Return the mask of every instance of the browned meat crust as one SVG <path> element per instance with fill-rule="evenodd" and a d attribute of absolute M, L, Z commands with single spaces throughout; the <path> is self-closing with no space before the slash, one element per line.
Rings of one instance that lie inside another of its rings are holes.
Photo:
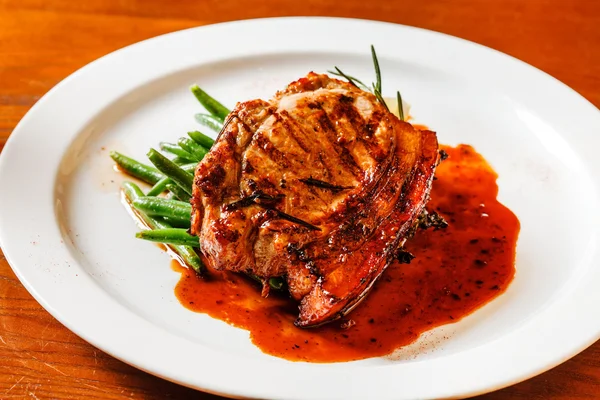
<path fill-rule="evenodd" d="M 306 327 L 325 323 L 349 311 L 367 292 L 389 263 L 426 203 L 438 157 L 438 145 L 435 133 L 415 129 L 386 110 L 373 95 L 344 82 L 311 72 L 304 78 L 292 83 L 270 101 L 254 100 L 238 104 L 229 116 L 214 146 L 196 170 L 192 203 L 192 233 L 199 236 L 205 261 L 210 267 L 254 274 L 264 279 L 275 276 L 286 276 L 291 296 L 300 302 L 300 313 L 296 325 Z"/>

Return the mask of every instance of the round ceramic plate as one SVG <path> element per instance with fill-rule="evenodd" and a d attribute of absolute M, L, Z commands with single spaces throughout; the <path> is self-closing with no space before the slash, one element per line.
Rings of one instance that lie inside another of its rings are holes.
<path fill-rule="evenodd" d="M 557 80 L 511 57 L 467 41 L 419 29 L 369 21 L 321 18 L 291 18 L 234 22 L 182 31 L 148 40 L 103 57 L 68 77 L 39 101 L 14 130 L 0 158 L 0 238 L 3 251 L 16 274 L 35 298 L 56 318 L 81 337 L 110 354 L 147 372 L 191 387 L 232 396 L 291 399 L 436 398 L 476 395 L 523 380 L 559 364 L 594 342 L 600 335 L 600 255 L 598 251 L 600 163 L 598 156 L 600 113 L 593 105 Z M 169 268 L 169 256 L 152 244 L 133 238 L 137 228 L 120 202 L 118 191 L 121 178 L 113 171 L 108 153 L 112 148 L 140 159 L 161 140 L 172 141 L 197 127 L 193 115 L 199 108 L 188 87 L 195 82 L 227 104 L 256 97 L 264 98 L 312 70 L 322 73 L 336 65 L 361 77 L 373 76 L 369 45 L 375 44 L 383 73 L 384 95 L 393 95 L 398 88 L 412 107 L 412 117 L 436 130 L 443 144 L 471 143 L 499 173 L 499 199 L 519 216 L 521 224 L 514 281 L 503 295 L 461 321 L 429 332 L 415 345 L 399 351 L 393 359 L 384 357 L 346 363 L 318 364 L 292 362 L 266 355 L 250 343 L 249 333 L 180 306 L 172 291 L 180 275 Z"/>

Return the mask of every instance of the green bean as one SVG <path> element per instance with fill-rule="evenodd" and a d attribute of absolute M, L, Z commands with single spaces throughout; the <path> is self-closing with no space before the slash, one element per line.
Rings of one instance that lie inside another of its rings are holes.
<path fill-rule="evenodd" d="M 190 246 L 174 245 L 169 245 L 175 252 L 177 254 L 181 257 L 185 264 L 189 266 L 199 275 L 203 275 L 205 268 L 200 258 L 194 248 Z"/>
<path fill-rule="evenodd" d="M 168 190 L 179 200 L 183 202 L 189 203 L 191 199 L 191 196 L 177 185 L 173 183 L 169 183 L 168 185 L 167 183 L 167 190 Z"/>
<path fill-rule="evenodd" d="M 205 155 L 207 154 L 208 150 L 191 139 L 186 137 L 183 137 L 178 140 L 178 145 L 193 155 L 196 159 L 198 161 L 202 160 Z"/>
<path fill-rule="evenodd" d="M 199 163 L 189 163 L 181 165 L 181 167 L 184 171 L 189 172 L 194 172 L 198 164 Z"/>
<path fill-rule="evenodd" d="M 189 234 L 186 229 L 178 228 L 166 228 L 168 229 L 147 230 L 136 233 L 136 237 L 141 239 L 168 244 L 183 245 L 199 248 L 199 241 L 198 237 Z"/>
<path fill-rule="evenodd" d="M 110 156 L 122 170 L 128 174 L 145 182 L 154 185 L 165 176 L 154 168 L 141 163 L 135 160 L 115 151 L 111 151 Z"/>
<path fill-rule="evenodd" d="M 269 279 L 269 283 L 270 287 L 276 290 L 281 290 L 283 287 L 285 283 L 285 282 L 284 278 L 280 277 L 274 277 Z"/>
<path fill-rule="evenodd" d="M 178 193 L 180 191 L 179 187 L 175 185 L 171 179 L 166 177 L 156 183 L 146 195 L 147 196 L 156 196 L 162 193 L 166 189 L 170 190 L 174 187 Z M 181 165 L 181 168 L 185 171 L 189 172 L 193 172 L 198 164 L 192 163 L 188 164 Z M 189 195 L 185 194 L 187 196 L 187 200 L 183 200 L 189 202 Z M 173 183 L 172 186 L 168 184 Z"/>
<path fill-rule="evenodd" d="M 271 288 L 277 290 L 281 290 L 283 287 L 285 282 L 283 277 L 273 277 L 268 279 L 268 283 Z M 262 284 L 263 282 L 262 278 L 261 278 L 256 275 L 252 274 L 247 274 L 250 278 L 254 279 L 257 282 Z"/>
<path fill-rule="evenodd" d="M 198 159 L 187 151 L 176 144 L 165 142 L 161 142 L 160 145 L 161 150 L 168 152 L 176 156 L 189 162 L 194 161 L 199 161 Z"/>
<path fill-rule="evenodd" d="M 194 117 L 198 123 L 216 132 L 220 132 L 223 127 L 223 121 L 212 115 L 208 114 L 201 113 L 197 113 Z"/>
<path fill-rule="evenodd" d="M 168 184 L 168 183 L 172 182 L 170 178 L 166 177 L 164 177 L 154 185 L 146 195 L 147 196 L 156 196 L 162 193 L 166 188 Z"/>
<path fill-rule="evenodd" d="M 144 197 L 144 195 L 141 189 L 135 184 L 131 182 L 123 182 L 122 187 L 123 192 L 126 198 L 129 202 L 131 202 L 137 199 L 137 198 Z"/>
<path fill-rule="evenodd" d="M 169 245 L 170 248 L 183 260 L 185 264 L 192 268 L 197 274 L 202 274 L 204 267 L 201 260 L 193 247 L 178 245 Z M 122 186 L 124 195 L 129 203 L 143 197 L 143 193 L 139 187 L 133 183 L 129 182 L 124 182 Z M 171 227 L 170 225 L 160 219 L 151 217 L 142 212 L 137 211 L 137 214 L 142 221 L 151 229 L 166 229 Z"/>
<path fill-rule="evenodd" d="M 141 211 L 150 216 L 165 216 L 183 222 L 189 222 L 191 217 L 191 205 L 182 201 L 166 199 L 165 198 L 144 196 L 137 199 L 132 202 L 133 207 L 138 210 Z"/>
<path fill-rule="evenodd" d="M 188 132 L 188 135 L 197 143 L 207 149 L 210 149 L 214 143 L 214 140 L 206 135 L 205 135 L 199 131 L 190 131 L 192 132 Z"/>
<path fill-rule="evenodd" d="M 215 99 L 202 90 L 198 85 L 193 85 L 190 89 L 199 102 L 202 104 L 209 113 L 218 118 L 219 118 L 222 123 L 230 112 L 230 110 L 228 109 Z"/>
<path fill-rule="evenodd" d="M 151 149 L 148 154 L 148 157 L 157 169 L 169 177 L 180 187 L 190 195 L 192 194 L 193 175 L 187 172 L 167 158 L 154 149 Z"/>
<path fill-rule="evenodd" d="M 174 158 L 170 160 L 175 164 L 179 166 L 186 165 L 184 164 L 188 164 L 192 161 L 179 157 L 174 157 Z M 197 162 L 196 160 L 195 162 Z"/>
<path fill-rule="evenodd" d="M 190 220 L 185 220 L 185 221 L 164 216 L 163 217 L 159 217 L 163 220 L 168 224 L 174 228 L 184 228 L 189 229 L 191 224 L 190 225 Z M 176 200 L 176 197 L 171 199 Z"/>

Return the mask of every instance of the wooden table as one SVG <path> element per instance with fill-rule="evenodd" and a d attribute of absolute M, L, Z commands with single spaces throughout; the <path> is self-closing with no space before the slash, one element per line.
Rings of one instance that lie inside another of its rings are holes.
<path fill-rule="evenodd" d="M 165 0 L 78 1 L 60 0 L 0 0 L 0 151 L 17 122 L 40 97 L 63 78 L 89 62 L 107 53 L 140 40 L 175 30 L 229 20 L 274 16 L 311 15 L 338 16 L 381 20 L 422 27 L 447 33 L 483 44 L 517 57 L 549 73 L 573 88 L 600 107 L 600 0 L 346 0 L 335 5 L 317 0 L 184 0 L 172 3 Z M 217 399 L 217 397 L 190 390 L 143 373 L 99 351 L 67 330 L 44 310 L 21 285 L 0 251 L 0 398 L 66 399 L 91 398 L 111 399 L 130 398 L 163 399 Z M 600 397 L 600 341 L 578 356 L 556 368 L 528 381 L 482 397 L 495 399 L 516 398 L 547 398 Z"/>

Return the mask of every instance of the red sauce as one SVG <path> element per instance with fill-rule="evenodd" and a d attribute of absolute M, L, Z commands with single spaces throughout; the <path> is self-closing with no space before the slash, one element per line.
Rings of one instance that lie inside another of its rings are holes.
<path fill-rule="evenodd" d="M 238 327 L 249 330 L 252 342 L 266 353 L 287 359 L 315 362 L 332 362 L 347 361 L 385 355 L 416 340 L 420 334 L 437 326 L 455 322 L 497 297 L 507 288 L 515 273 L 514 262 L 519 223 L 515 215 L 496 200 L 497 193 L 496 174 L 481 156 L 470 146 L 461 145 L 455 148 L 444 147 L 450 157 L 438 167 L 428 208 L 437 210 L 450 224 L 447 229 L 419 231 L 405 247 L 417 257 L 409 264 L 394 264 L 389 267 L 364 301 L 344 319 L 319 328 L 303 330 L 295 327 L 293 322 L 297 314 L 297 307 L 288 298 L 271 294 L 268 298 L 261 298 L 258 286 L 253 282 L 236 274 L 212 272 L 207 278 L 201 279 L 180 266 L 181 278 L 175 290 L 177 297 L 184 306 L 195 311 L 205 313 Z"/>

